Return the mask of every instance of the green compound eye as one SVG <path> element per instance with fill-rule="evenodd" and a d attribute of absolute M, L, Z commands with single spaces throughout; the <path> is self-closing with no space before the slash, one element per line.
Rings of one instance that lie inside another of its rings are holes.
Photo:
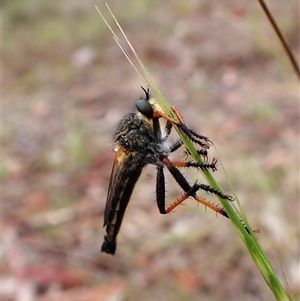
<path fill-rule="evenodd" d="M 139 99 L 136 103 L 136 107 L 139 112 L 149 118 L 151 118 L 153 114 L 153 110 L 149 102 L 145 99 Z"/>

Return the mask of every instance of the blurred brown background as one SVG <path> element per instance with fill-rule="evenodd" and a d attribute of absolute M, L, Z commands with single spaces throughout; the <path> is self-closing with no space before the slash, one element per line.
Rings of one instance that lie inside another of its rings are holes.
<path fill-rule="evenodd" d="M 2 300 L 64 300 L 81 301 L 166 300 L 170 301 L 187 300 L 275 300 L 230 222 L 190 200 L 165 217 L 160 215 L 154 201 L 155 181 L 152 168 L 147 169 L 137 186 L 123 223 L 115 257 L 100 253 L 104 232 L 103 215 L 110 172 L 114 156 L 110 144 L 116 125 L 123 115 L 133 110 L 135 102 L 142 93 L 140 86 L 144 84 L 124 57 L 95 9 L 95 3 L 110 18 L 102 1 L 65 1 L 11 0 L 2 2 L 3 33 L 2 76 L 3 97 L 2 162 Z M 143 1 L 133 0 L 108 2 L 147 68 L 170 103 L 179 109 L 188 125 L 213 140 L 252 226 L 261 230 L 258 238 L 279 275 L 283 272 L 294 296 L 299 296 L 299 248 L 299 121 L 298 84 L 294 73 L 273 31 L 256 1 Z M 275 0 L 269 6 L 295 53 L 299 53 L 299 2 Z M 221 167 L 214 177 L 228 190 L 228 184 Z M 173 190 L 173 182 L 167 182 L 168 202 L 179 196 Z M 204 181 L 199 173 L 190 177 Z M 209 199 L 217 201 L 213 196 L 203 194 Z"/>

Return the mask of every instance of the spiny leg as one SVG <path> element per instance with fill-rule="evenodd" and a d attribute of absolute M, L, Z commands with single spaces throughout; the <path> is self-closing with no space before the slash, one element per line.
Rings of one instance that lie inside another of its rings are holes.
<path fill-rule="evenodd" d="M 205 191 L 216 195 L 224 199 L 226 199 L 230 201 L 234 201 L 234 199 L 233 197 L 218 190 L 206 184 L 196 182 L 193 187 L 193 188 L 195 191 L 195 192 L 199 190 L 200 189 Z"/>
<path fill-rule="evenodd" d="M 161 142 L 165 139 L 162 136 L 159 120 L 158 118 L 152 118 L 152 120 L 154 136 L 157 141 L 157 142 Z"/>
<path fill-rule="evenodd" d="M 163 141 L 166 141 L 170 134 L 172 129 L 172 124 L 171 122 L 167 120 L 166 123 L 164 131 L 165 132 L 165 136 L 163 137 Z"/>
<path fill-rule="evenodd" d="M 156 200 L 158 208 L 161 214 L 166 214 L 165 197 L 165 179 L 163 169 L 163 164 L 159 165 L 157 165 L 157 171 L 156 190 Z"/>
<path fill-rule="evenodd" d="M 171 122 L 167 120 L 164 131 L 164 135 L 162 135 L 161 130 L 160 124 L 159 121 L 159 117 L 153 117 L 152 119 L 153 129 L 154 135 L 158 143 L 159 142 L 163 142 L 167 140 L 171 132 L 172 128 L 172 124 Z"/>
<path fill-rule="evenodd" d="M 157 189 L 156 194 L 158 207 L 161 214 L 165 214 L 169 213 L 188 198 L 192 197 L 198 202 L 214 211 L 219 214 L 227 218 L 230 218 L 224 208 L 218 206 L 200 197 L 196 194 L 199 189 L 215 194 L 221 197 L 230 201 L 235 200 L 230 196 L 225 194 L 205 184 L 197 183 L 197 182 L 191 187 L 187 180 L 179 170 L 175 167 L 170 165 L 166 165 L 169 171 L 176 181 L 185 192 L 184 194 L 169 206 L 170 207 L 165 208 L 165 179 L 163 171 L 164 164 L 154 164 L 157 165 Z M 244 225 L 246 231 L 250 234 L 249 229 Z"/>
<path fill-rule="evenodd" d="M 191 167 L 205 169 L 211 169 L 213 172 L 217 170 L 216 163 L 217 165 L 218 160 L 215 158 L 212 159 L 211 163 L 204 161 L 206 162 L 201 162 L 199 163 L 191 161 L 171 161 L 166 157 L 162 159 L 163 164 L 168 165 L 166 166 L 183 167 L 187 168 Z"/>
<path fill-rule="evenodd" d="M 184 201 L 191 196 L 198 202 L 209 208 L 217 213 L 218 213 L 224 216 L 225 217 L 229 218 L 229 217 L 224 209 L 225 208 L 220 208 L 219 206 L 212 203 L 196 195 L 197 190 L 201 189 L 197 187 L 195 187 L 195 184 L 191 189 L 191 190 L 187 192 L 170 205 L 166 210 L 166 213 L 170 213 L 173 210 Z"/>
<path fill-rule="evenodd" d="M 212 142 L 206 137 L 197 133 L 197 132 L 193 130 L 188 128 L 183 122 L 183 120 L 177 109 L 173 108 L 172 109 L 173 113 L 174 112 L 177 117 L 179 121 L 175 120 L 174 118 L 170 117 L 166 114 L 163 112 L 155 110 L 153 111 L 152 118 L 156 118 L 161 117 L 165 119 L 171 123 L 173 125 L 175 125 L 183 131 L 188 137 L 192 141 L 200 146 L 204 149 L 209 149 L 212 144 Z"/>
<path fill-rule="evenodd" d="M 192 188 L 190 185 L 182 174 L 176 167 L 167 165 L 167 167 L 170 172 L 176 181 L 181 187 L 185 192 L 185 194 L 183 195 L 172 204 L 165 210 L 165 213 L 169 213 L 189 197 L 191 196 L 197 201 L 207 207 L 208 207 L 214 211 L 228 218 L 228 216 L 225 210 L 210 202 L 203 199 L 196 195 L 196 193 L 199 189 L 203 189 L 202 188 L 201 184 L 195 183 Z M 205 190 L 212 193 L 216 193 L 216 189 L 215 191 L 212 187 L 211 190 Z M 217 194 L 222 197 L 223 197 L 223 193 L 219 192 Z M 224 197 L 226 198 L 225 194 Z"/>
<path fill-rule="evenodd" d="M 170 153 L 174 152 L 180 148 L 183 144 L 182 140 L 180 139 L 179 139 L 173 143 L 170 148 Z M 202 156 L 204 161 L 207 162 L 208 158 L 208 154 L 207 149 L 197 149 L 197 153 Z M 191 155 L 187 148 L 184 153 L 185 154 L 187 158 Z M 212 158 L 216 160 L 218 159 Z"/>
<path fill-rule="evenodd" d="M 191 187 L 188 183 L 189 186 L 187 186 L 185 183 L 184 187 L 180 184 L 188 181 L 185 178 L 181 173 L 176 167 L 193 167 L 205 169 L 211 168 L 213 172 L 217 170 L 216 166 L 217 160 L 218 159 L 214 158 L 213 159 L 211 163 L 207 162 L 198 163 L 194 162 L 171 161 L 166 157 L 162 159 L 162 163 L 166 165 L 173 177 L 186 193 L 192 188 Z M 231 196 L 226 194 L 206 184 L 198 183 L 196 181 L 193 188 L 197 191 L 200 189 L 209 192 L 229 201 L 233 201 L 235 199 Z M 189 189 L 187 187 L 191 188 Z"/>
<path fill-rule="evenodd" d="M 229 219 L 230 219 L 227 213 L 224 208 L 222 208 L 196 195 L 196 193 L 199 188 L 198 186 L 197 188 L 197 184 L 195 184 L 190 191 L 184 194 L 173 203 L 166 209 L 166 213 L 170 213 L 172 211 L 179 205 L 185 201 L 185 200 L 191 196 L 198 202 L 214 211 L 219 214 Z M 245 229 L 248 233 L 248 234 L 252 234 L 251 233 L 247 227 L 243 222 L 241 219 L 241 221 Z M 259 233 L 259 229 L 257 230 L 253 230 L 253 232 L 258 233 Z"/>
<path fill-rule="evenodd" d="M 228 218 L 228 216 L 225 210 L 203 199 L 196 195 L 197 191 L 201 189 L 214 194 L 218 195 L 218 196 L 228 200 L 234 200 L 231 196 L 226 195 L 220 191 L 216 190 L 216 189 L 204 184 L 199 183 L 195 183 L 192 188 L 186 179 L 180 171 L 174 166 L 165 164 L 173 177 L 185 193 L 185 194 L 165 210 L 165 213 L 169 213 L 171 211 L 180 204 L 191 195 L 195 200 L 218 213 Z M 165 159 L 161 162 L 165 163 Z"/>
<path fill-rule="evenodd" d="M 197 192 L 200 188 L 209 192 L 215 193 L 221 197 L 231 201 L 235 200 L 230 196 L 226 195 L 214 189 L 207 185 L 203 184 L 195 183 L 191 189 L 184 194 L 169 206 L 165 211 L 166 214 L 171 212 L 173 210 L 179 205 L 183 203 L 187 198 L 192 197 L 198 202 L 214 211 L 219 214 L 229 219 L 230 219 L 227 213 L 224 208 L 218 206 L 196 195 Z M 250 234 L 252 234 L 251 233 L 247 227 L 243 222 L 241 219 L 241 221 L 246 231 Z"/>
<path fill-rule="evenodd" d="M 174 107 L 171 108 L 173 112 L 177 117 L 180 122 L 179 128 L 180 127 L 181 127 L 183 131 L 187 134 L 187 136 L 193 140 L 193 137 L 196 139 L 204 140 L 210 144 L 211 146 L 212 144 L 212 142 L 205 136 L 199 134 L 193 130 L 189 129 L 185 124 L 181 115 L 178 110 Z M 198 143 L 195 141 L 194 141 L 194 142 Z"/>
<path fill-rule="evenodd" d="M 174 152 L 180 148 L 183 144 L 183 143 L 180 139 L 176 141 L 175 140 L 175 144 L 174 142 L 170 147 L 170 153 Z"/>
<path fill-rule="evenodd" d="M 166 165 L 169 171 L 173 177 L 179 185 L 184 191 L 185 193 L 189 193 L 190 196 L 196 196 L 196 192 L 201 189 L 205 191 L 216 195 L 222 198 L 231 201 L 235 200 L 230 196 L 208 185 L 196 182 L 192 188 L 186 179 L 180 171 L 174 166 L 170 165 Z"/>
<path fill-rule="evenodd" d="M 157 168 L 157 172 L 156 191 L 156 199 L 158 208 L 161 214 L 167 214 L 166 208 L 165 197 L 165 181 L 164 172 L 163 170 L 164 166 L 161 162 L 157 162 L 156 164 Z M 168 170 L 179 185 L 185 192 L 193 190 L 192 189 L 192 188 L 186 179 L 183 175 L 177 168 L 173 166 L 167 165 Z M 183 198 L 183 200 L 181 202 L 185 200 Z"/>

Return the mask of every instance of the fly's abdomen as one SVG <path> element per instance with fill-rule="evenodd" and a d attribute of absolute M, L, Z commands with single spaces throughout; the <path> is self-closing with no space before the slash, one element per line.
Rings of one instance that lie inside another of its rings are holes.
<path fill-rule="evenodd" d="M 123 162 L 122 167 L 116 175 L 110 191 L 107 202 L 106 214 L 105 218 L 106 232 L 102 246 L 101 251 L 110 254 L 114 254 L 116 250 L 116 240 L 123 220 L 124 214 L 128 204 L 133 191 L 135 185 L 142 171 L 144 165 L 143 162 L 138 162 L 140 163 L 133 167 L 133 162 L 131 161 L 129 162 Z"/>
<path fill-rule="evenodd" d="M 104 241 L 101 248 L 101 252 L 104 252 L 108 254 L 115 254 L 116 248 L 116 236 L 106 235 L 104 237 Z"/>

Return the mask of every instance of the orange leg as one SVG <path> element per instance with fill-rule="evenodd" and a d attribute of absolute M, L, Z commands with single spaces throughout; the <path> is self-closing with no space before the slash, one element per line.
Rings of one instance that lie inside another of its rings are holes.
<path fill-rule="evenodd" d="M 192 195 L 193 198 L 198 202 L 218 213 L 228 218 L 229 218 L 225 210 L 224 209 L 219 207 L 219 206 L 212 203 L 203 199 L 196 195 Z M 174 202 L 166 209 L 166 213 L 170 213 L 173 210 L 184 201 L 191 196 L 190 193 L 187 193 L 183 195 Z"/>
<path fill-rule="evenodd" d="M 170 117 L 166 114 L 165 113 L 160 111 L 154 110 L 153 113 L 153 118 L 156 118 L 161 117 L 169 121 L 174 125 L 178 125 L 181 123 L 177 121 L 174 118 Z"/>
<path fill-rule="evenodd" d="M 204 169 L 208 169 L 210 168 L 213 172 L 217 170 L 217 169 L 216 165 L 218 160 L 217 158 L 213 158 L 211 162 L 212 163 L 207 162 L 197 163 L 198 162 L 186 161 L 171 161 L 166 157 L 161 161 L 166 165 L 177 167 L 183 167 L 187 168 L 192 167 Z"/>
<path fill-rule="evenodd" d="M 174 107 L 171 108 L 173 112 L 177 117 L 181 124 L 184 124 L 183 118 L 182 117 L 178 110 Z"/>

